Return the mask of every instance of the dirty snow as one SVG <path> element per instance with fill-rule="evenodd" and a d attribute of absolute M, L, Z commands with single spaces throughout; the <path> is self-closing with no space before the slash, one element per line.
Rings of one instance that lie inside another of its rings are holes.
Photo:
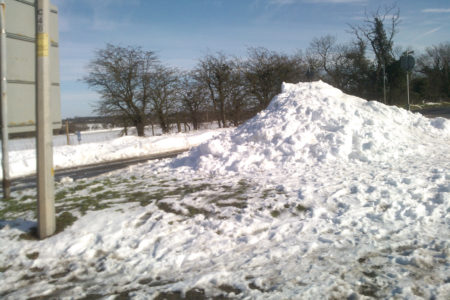
<path fill-rule="evenodd" d="M 75 201 L 95 194 L 103 184 L 108 186 L 110 206 L 100 210 L 89 209 L 83 214 L 71 211 L 80 218 L 65 231 L 43 241 L 28 241 L 18 237 L 35 224 L 34 217 L 24 214 L 23 220 L 0 220 L 0 297 L 10 299 L 44 296 L 58 298 L 102 297 L 112 299 L 119 295 L 140 299 L 162 298 L 172 296 L 205 298 L 220 297 L 250 299 L 363 299 L 367 297 L 409 299 L 450 299 L 449 245 L 450 237 L 450 121 L 440 118 L 428 119 L 401 109 L 349 96 L 323 82 L 284 84 L 283 92 L 274 99 L 266 110 L 236 129 L 224 132 L 176 159 L 145 163 L 87 181 L 59 183 L 56 191 L 65 191 L 67 200 Z M 16 198 L 33 193 L 25 190 Z M 83 190 L 77 189 L 81 185 L 91 185 Z"/>

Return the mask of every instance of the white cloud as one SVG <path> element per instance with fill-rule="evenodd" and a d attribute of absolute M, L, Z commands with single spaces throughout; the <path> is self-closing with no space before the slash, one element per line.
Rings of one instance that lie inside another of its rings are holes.
<path fill-rule="evenodd" d="M 423 9 L 422 12 L 425 13 L 450 13 L 450 8 L 442 9 L 432 8 L 428 8 L 430 9 Z"/>
<path fill-rule="evenodd" d="M 321 3 L 340 4 L 344 4 L 361 3 L 365 3 L 368 1 L 366 0 L 269 0 L 269 4 L 282 6 L 284 5 L 288 5 L 302 3 L 323 4 Z"/>
<path fill-rule="evenodd" d="M 298 3 L 328 3 L 341 4 L 360 3 L 365 3 L 368 1 L 366 0 L 270 0 L 269 2 L 270 4 L 281 5 L 286 5 Z"/>
<path fill-rule="evenodd" d="M 355 3 L 364 3 L 368 1 L 366 0 L 306 0 L 303 2 L 316 3 L 334 3 L 338 4 Z"/>
<path fill-rule="evenodd" d="M 422 38 L 426 36 L 430 35 L 438 31 L 443 27 L 441 26 L 442 27 L 437 27 L 430 30 L 419 35 L 415 38 L 416 40 L 420 38 Z"/>

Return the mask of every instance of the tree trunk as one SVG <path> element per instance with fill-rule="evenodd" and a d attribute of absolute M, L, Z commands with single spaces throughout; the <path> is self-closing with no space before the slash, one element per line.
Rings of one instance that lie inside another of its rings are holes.
<path fill-rule="evenodd" d="M 137 132 L 138 136 L 141 137 L 145 136 L 145 127 L 144 122 L 139 120 L 140 121 L 135 121 L 135 125 Z"/>
<path fill-rule="evenodd" d="M 222 127 L 225 128 L 227 127 L 226 123 L 225 110 L 224 104 L 222 101 L 220 108 L 220 118 L 222 123 Z"/>
<path fill-rule="evenodd" d="M 165 134 L 169 133 L 169 127 L 164 120 L 164 119 L 161 118 L 160 121 L 160 126 L 162 130 L 163 133 Z"/>

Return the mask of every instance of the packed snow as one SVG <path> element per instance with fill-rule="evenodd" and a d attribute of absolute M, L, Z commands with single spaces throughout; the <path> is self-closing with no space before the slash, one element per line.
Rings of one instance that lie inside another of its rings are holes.
<path fill-rule="evenodd" d="M 27 210 L 4 212 L 0 225 L 0 298 L 11 299 L 38 297 L 69 298 L 111 298 L 126 296 L 135 299 L 231 298 L 248 299 L 363 299 L 368 297 L 406 299 L 450 299 L 449 243 L 450 239 L 450 121 L 441 118 L 429 119 L 402 109 L 350 96 L 322 82 L 283 84 L 283 92 L 273 99 L 268 108 L 238 128 L 222 132 L 178 158 L 146 163 L 87 180 L 57 183 L 57 214 L 69 212 L 78 219 L 63 231 L 43 241 L 25 240 L 22 235 L 36 225 L 34 213 Z M 28 206 L 33 200 L 34 190 L 17 191 L 15 197 Z M 81 146 L 73 146 L 74 152 L 83 151 Z M 1 201 L 2 209 L 10 204 Z"/>
<path fill-rule="evenodd" d="M 156 136 L 151 136 L 150 128 L 147 137 L 127 136 L 118 137 L 119 130 L 110 130 L 99 133 L 83 133 L 81 143 L 71 138 L 71 145 L 65 145 L 61 142 L 65 139 L 65 136 L 58 136 L 54 138 L 54 144 L 58 145 L 53 148 L 53 161 L 55 170 L 101 163 L 117 160 L 133 158 L 155 154 L 187 150 L 200 144 L 218 134 L 222 130 L 201 130 L 193 132 Z M 26 139 L 25 142 L 18 140 L 12 140 L 12 148 L 17 150 L 9 151 L 10 177 L 15 178 L 36 173 L 36 152 L 33 139 Z M 1 169 L 0 171 L 0 179 L 3 175 Z M 101 141 L 95 143 L 94 138 Z"/>

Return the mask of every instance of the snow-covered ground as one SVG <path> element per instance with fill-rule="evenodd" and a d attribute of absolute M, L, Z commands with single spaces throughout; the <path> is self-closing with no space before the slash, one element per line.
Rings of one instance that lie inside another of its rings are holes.
<path fill-rule="evenodd" d="M 96 143 L 110 141 L 124 135 L 124 128 L 111 128 L 109 129 L 102 129 L 81 131 L 81 141 L 79 144 L 77 135 L 73 133 L 69 133 L 69 145 L 75 145 L 90 143 Z M 35 140 L 34 136 L 33 138 L 28 138 L 10 139 L 8 145 L 9 151 L 31 150 L 36 148 Z M 145 134 L 147 137 L 156 136 L 162 136 L 162 131 L 159 126 L 155 125 L 153 129 L 149 126 L 145 128 Z M 67 135 L 53 135 L 53 146 L 56 147 L 67 145 Z M 203 131 L 217 128 L 217 124 L 215 122 L 211 123 L 201 123 L 199 126 L 202 132 Z M 130 127 L 126 132 L 130 135 L 136 135 L 136 131 L 134 127 Z M 169 129 L 173 135 L 178 132 L 176 125 Z M 182 126 L 182 131 L 189 131 L 191 124 L 187 128 Z"/>
<path fill-rule="evenodd" d="M 66 138 L 63 136 L 54 137 L 53 160 L 55 170 L 121 159 L 131 158 L 159 153 L 189 149 L 202 143 L 226 129 L 210 130 L 205 130 L 194 131 L 183 133 L 146 137 L 128 136 L 119 137 L 120 130 L 107 130 L 93 133 L 85 132 L 82 136 L 82 143 L 72 141 L 71 145 L 65 145 L 61 142 Z M 34 140 L 30 139 L 25 139 L 21 140 L 13 140 L 11 147 L 19 150 L 9 150 L 10 177 L 13 178 L 32 174 L 36 172 L 36 154 Z M 0 178 L 3 178 L 2 170 L 0 170 Z M 149 129 L 147 133 L 151 135 L 151 129 Z"/>
<path fill-rule="evenodd" d="M 138 299 L 190 298 L 295 299 L 364 299 L 370 297 L 400 299 L 450 299 L 449 241 L 450 237 L 450 121 L 441 118 L 431 119 L 396 108 L 346 95 L 322 82 L 283 85 L 283 92 L 274 99 L 266 110 L 236 129 L 223 132 L 178 158 L 142 164 L 87 180 L 66 180 L 56 184 L 56 210 L 60 220 L 77 220 L 62 232 L 43 241 L 28 240 L 25 233 L 35 226 L 35 190 L 15 192 L 13 200 L 0 202 L 0 298 L 12 299 L 45 296 L 51 298 L 96 298 L 115 299 L 118 295 Z M 84 151 L 81 146 L 73 146 L 74 152 Z"/>

